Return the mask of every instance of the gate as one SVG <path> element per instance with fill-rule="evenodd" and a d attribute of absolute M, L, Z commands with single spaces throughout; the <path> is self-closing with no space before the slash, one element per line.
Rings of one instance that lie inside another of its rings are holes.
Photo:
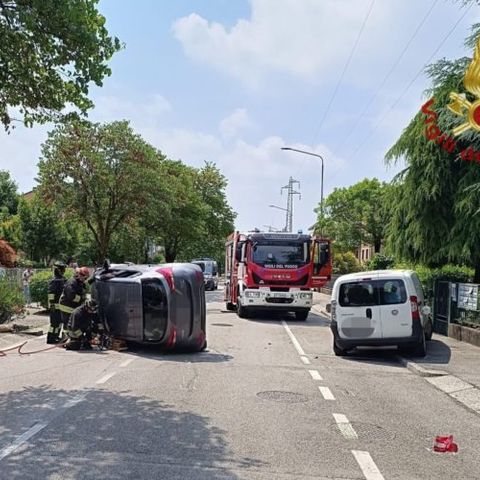
<path fill-rule="evenodd" d="M 444 335 L 448 335 L 448 326 L 450 321 L 451 309 L 451 284 L 447 281 L 438 281 L 435 283 L 434 296 L 434 309 L 433 313 L 434 317 L 433 326 L 434 332 L 439 333 Z"/>

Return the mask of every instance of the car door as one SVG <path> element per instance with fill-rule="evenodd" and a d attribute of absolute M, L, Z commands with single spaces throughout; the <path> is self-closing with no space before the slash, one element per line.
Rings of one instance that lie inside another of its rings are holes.
<path fill-rule="evenodd" d="M 386 278 L 377 280 L 377 289 L 379 293 L 381 322 L 382 324 L 383 338 L 398 338 L 412 336 L 412 320 L 411 307 L 407 291 L 405 281 L 399 277 L 397 278 Z"/>
<path fill-rule="evenodd" d="M 339 336 L 346 339 L 373 339 L 382 338 L 382 326 L 378 301 L 378 292 L 375 287 L 375 280 L 376 276 L 372 276 L 364 279 L 344 281 L 340 284 L 339 289 L 338 299 L 336 307 L 336 314 Z"/>

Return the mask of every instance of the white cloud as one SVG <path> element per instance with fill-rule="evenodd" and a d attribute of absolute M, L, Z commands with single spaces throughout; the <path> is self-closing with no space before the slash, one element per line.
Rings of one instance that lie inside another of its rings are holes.
<path fill-rule="evenodd" d="M 240 19 L 232 28 L 228 29 L 219 23 L 208 21 L 195 13 L 177 20 L 172 27 L 174 35 L 181 43 L 187 56 L 196 61 L 208 64 L 241 79 L 249 85 L 256 85 L 268 72 L 286 72 L 300 77 L 321 79 L 326 76 L 330 76 L 332 68 L 344 63 L 353 45 L 370 2 L 365 1 L 321 0 L 251 0 L 251 19 Z M 377 3 L 369 21 L 368 37 L 363 39 L 363 50 L 370 53 L 371 48 L 382 48 L 378 41 L 379 35 L 392 30 L 386 25 L 397 5 L 396 1 Z"/>
<path fill-rule="evenodd" d="M 222 135 L 226 139 L 230 139 L 238 135 L 241 130 L 251 127 L 253 125 L 245 108 L 237 108 L 232 114 L 225 118 L 220 122 L 219 129 Z"/>

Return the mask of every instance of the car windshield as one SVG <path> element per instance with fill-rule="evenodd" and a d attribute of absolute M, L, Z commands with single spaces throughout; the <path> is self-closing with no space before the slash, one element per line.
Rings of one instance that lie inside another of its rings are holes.
<path fill-rule="evenodd" d="M 198 261 L 191 262 L 201 267 L 203 273 L 206 274 L 211 275 L 213 271 L 213 263 L 211 262 L 199 261 Z"/>
<path fill-rule="evenodd" d="M 289 242 L 287 243 L 257 243 L 253 245 L 253 249 L 252 259 L 255 264 L 266 266 L 274 266 L 278 268 L 294 268 L 306 264 L 309 260 L 309 242 Z"/>

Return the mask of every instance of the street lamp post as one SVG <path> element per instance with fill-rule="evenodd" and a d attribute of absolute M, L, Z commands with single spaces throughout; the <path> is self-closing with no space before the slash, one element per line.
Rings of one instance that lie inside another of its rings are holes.
<path fill-rule="evenodd" d="M 288 214 L 288 209 L 271 204 L 270 203 L 269 207 L 274 208 L 287 212 L 287 216 Z M 285 229 L 284 227 L 283 231 L 288 231 L 288 219 L 287 219 Z"/>
<path fill-rule="evenodd" d="M 324 173 L 324 160 L 322 156 L 318 154 L 311 152 L 298 149 L 289 147 L 281 147 L 281 150 L 288 151 L 292 151 L 320 158 L 321 162 L 321 193 L 320 208 L 320 212 L 322 220 L 323 222 L 323 195 Z M 321 231 L 320 234 L 322 233 Z"/>

